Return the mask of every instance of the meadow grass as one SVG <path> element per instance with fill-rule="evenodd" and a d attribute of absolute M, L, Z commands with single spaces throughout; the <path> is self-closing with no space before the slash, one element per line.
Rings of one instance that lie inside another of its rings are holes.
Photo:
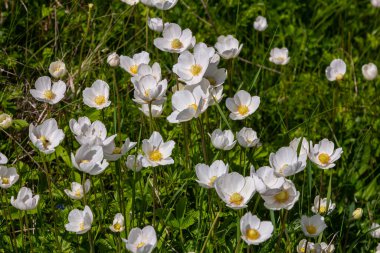
<path fill-rule="evenodd" d="M 10 166 L 15 167 L 21 179 L 9 189 L 1 189 L 0 252 L 125 252 L 125 247 L 120 238 L 127 238 L 131 228 L 153 225 L 158 238 L 156 252 L 295 252 L 300 240 L 306 238 L 301 230 L 300 219 L 302 215 L 312 215 L 311 208 L 315 195 L 327 197 L 336 204 L 335 210 L 325 218 L 327 229 L 311 242 L 333 242 L 337 252 L 374 252 L 379 240 L 370 236 L 371 224 L 379 221 L 380 102 L 379 79 L 365 81 L 360 67 L 370 61 L 380 66 L 380 8 L 375 8 L 366 0 L 255 1 L 247 0 L 180 0 L 172 10 L 162 11 L 142 5 L 130 6 L 120 1 L 93 1 L 93 7 L 86 1 L 4 1 L 0 2 L 0 110 L 13 116 L 12 128 L 0 129 L 0 151 L 8 157 Z M 258 111 L 243 121 L 231 121 L 224 99 L 216 106 L 211 106 L 199 118 L 179 124 L 171 124 L 165 119 L 171 112 L 172 87 L 176 87 L 178 78 L 172 71 L 178 55 L 162 52 L 153 45 L 153 39 L 161 36 L 147 28 L 147 16 L 157 17 L 190 29 L 198 41 L 213 46 L 219 35 L 233 34 L 244 45 L 239 57 L 229 61 L 221 60 L 220 66 L 228 69 L 228 77 L 224 86 L 225 97 L 230 97 L 242 89 L 262 98 Z M 309 161 L 305 171 L 290 177 L 301 195 L 292 210 L 270 211 L 265 208 L 259 194 L 255 194 L 245 210 L 233 210 L 227 207 L 214 190 L 201 188 L 196 181 L 195 166 L 199 163 L 210 164 L 217 159 L 229 164 L 230 170 L 249 176 L 251 163 L 255 168 L 268 165 L 269 154 L 290 143 L 293 138 L 302 136 L 316 143 L 326 137 L 345 151 L 334 168 L 323 171 Z M 113 163 L 100 175 L 90 177 L 74 168 L 70 157 L 79 147 L 69 127 L 69 121 L 84 116 L 106 124 L 108 135 L 118 134 L 116 141 L 119 145 L 128 137 L 138 145 L 128 153 L 137 155 L 143 139 L 148 139 L 154 130 L 160 132 L 164 140 L 174 140 L 176 144 L 171 157 L 176 161 L 173 165 L 145 168 L 140 172 L 129 171 L 125 164 L 126 156 Z M 131 56 L 144 50 L 150 54 L 151 62 L 158 62 L 168 83 L 168 96 L 162 116 L 154 119 L 145 116 L 133 100 L 133 87 L 129 74 L 120 68 L 111 68 L 106 60 L 110 52 Z M 29 93 L 38 77 L 48 75 L 49 63 L 62 59 L 69 73 L 62 79 L 68 86 L 64 100 L 53 106 L 36 101 Z M 66 137 L 51 155 L 42 154 L 29 140 L 28 124 L 40 122 L 54 117 Z M 246 149 L 236 145 L 230 152 L 214 149 L 209 136 L 216 128 L 230 129 L 235 133 L 245 126 L 253 128 L 261 139 L 262 147 Z M 248 246 L 240 237 L 240 219 L 248 210 L 263 220 L 272 221 L 275 228 L 271 239 L 257 246 Z M 111 105 L 103 110 L 96 110 L 83 104 L 82 91 L 99 78 L 109 84 Z M 90 232 L 84 235 L 67 232 L 65 226 L 69 212 L 77 207 L 82 211 L 85 204 L 91 208 L 95 218 Z M 40 195 L 39 207 L 28 212 L 18 210 L 9 203 L 23 185 Z M 347 63 L 347 73 L 341 82 L 328 82 L 324 69 L 336 58 L 342 58 Z M 91 178 L 91 188 L 83 200 L 72 200 L 64 192 L 72 182 L 83 182 L 87 178 Z M 281 66 L 268 62 L 269 52 L 274 47 L 287 47 L 291 58 L 289 64 Z M 113 233 L 109 228 L 116 212 L 125 216 L 125 232 Z M 258 15 L 266 16 L 269 26 L 264 32 L 255 31 L 252 24 Z M 354 220 L 351 216 L 356 207 L 364 210 L 362 219 Z"/>

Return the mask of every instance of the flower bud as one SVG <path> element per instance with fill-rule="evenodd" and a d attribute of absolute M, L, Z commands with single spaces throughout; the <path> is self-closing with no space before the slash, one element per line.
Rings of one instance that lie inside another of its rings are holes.
<path fill-rule="evenodd" d="M 120 59 L 119 55 L 115 52 L 111 53 L 107 58 L 107 62 L 111 67 L 115 67 L 119 66 L 120 60 Z"/>
<path fill-rule="evenodd" d="M 363 209 L 362 208 L 358 208 L 354 210 L 352 214 L 352 218 L 355 220 L 357 220 L 361 219 L 363 213 Z"/>
<path fill-rule="evenodd" d="M 0 128 L 6 129 L 10 127 L 12 124 L 12 117 L 9 115 L 5 113 L 1 113 L 3 114 L 0 114 Z"/>
<path fill-rule="evenodd" d="M 367 64 L 363 65 L 362 69 L 362 73 L 365 79 L 371 81 L 369 80 L 373 80 L 377 77 L 378 73 L 378 70 L 376 65 L 372 63 Z"/>

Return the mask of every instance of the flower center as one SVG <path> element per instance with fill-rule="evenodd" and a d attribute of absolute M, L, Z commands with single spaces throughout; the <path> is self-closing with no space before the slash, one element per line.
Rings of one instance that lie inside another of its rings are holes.
<path fill-rule="evenodd" d="M 321 163 L 325 165 L 326 163 L 327 165 L 330 159 L 330 156 L 329 155 L 325 153 L 320 153 L 322 154 L 319 154 L 318 158 Z"/>
<path fill-rule="evenodd" d="M 155 150 L 153 151 L 149 154 L 149 158 L 150 160 L 155 162 L 160 161 L 161 161 L 163 157 L 161 152 L 159 150 Z"/>
<path fill-rule="evenodd" d="M 233 193 L 230 197 L 230 202 L 234 204 L 239 206 L 240 205 L 241 205 L 244 199 L 244 197 L 240 195 L 241 194 L 234 192 L 236 193 Z"/>
<path fill-rule="evenodd" d="M 243 115 L 243 116 L 247 114 L 249 110 L 247 106 L 245 105 L 240 105 L 239 104 L 238 109 L 239 114 Z"/>
<path fill-rule="evenodd" d="M 191 108 L 195 110 L 196 112 L 198 108 L 198 106 L 194 103 L 190 105 L 189 104 L 189 108 Z"/>
<path fill-rule="evenodd" d="M 310 234 L 312 235 L 316 233 L 317 232 L 317 228 L 313 225 L 307 225 L 306 227 L 306 231 Z"/>
<path fill-rule="evenodd" d="M 59 63 L 56 67 L 55 65 L 53 72 L 55 73 L 61 71 L 61 69 L 62 69 L 60 64 Z"/>
<path fill-rule="evenodd" d="M 202 69 L 202 66 L 201 66 L 197 64 L 193 65 L 192 65 L 190 69 L 191 72 L 193 76 L 197 76 L 201 73 Z"/>
<path fill-rule="evenodd" d="M 212 176 L 214 177 L 211 177 L 208 185 L 211 186 L 213 186 L 214 183 L 218 177 L 216 176 Z"/>
<path fill-rule="evenodd" d="M 136 247 L 138 249 L 146 245 L 145 244 L 144 242 L 140 242 Z"/>
<path fill-rule="evenodd" d="M 343 74 L 339 74 L 336 76 L 336 80 L 339 81 L 343 79 L 344 75 Z"/>
<path fill-rule="evenodd" d="M 145 90 L 144 95 L 145 97 L 149 97 L 150 95 L 150 89 L 146 89 L 148 90 Z"/>
<path fill-rule="evenodd" d="M 287 169 L 289 165 L 287 164 L 285 164 L 280 168 L 279 172 L 282 176 L 283 175 L 285 174 L 283 173 L 285 169 Z"/>
<path fill-rule="evenodd" d="M 2 184 L 7 185 L 10 183 L 10 179 L 6 177 L 2 177 L 4 178 L 1 178 L 2 182 Z"/>
<path fill-rule="evenodd" d="M 82 191 L 79 189 L 77 189 L 74 194 L 76 197 L 81 198 L 82 196 Z"/>
<path fill-rule="evenodd" d="M 79 226 L 79 230 L 82 231 L 86 228 L 85 227 L 83 220 L 82 222 L 80 222 Z"/>
<path fill-rule="evenodd" d="M 122 151 L 120 147 L 115 147 L 112 153 L 115 154 L 121 154 L 121 150 Z"/>
<path fill-rule="evenodd" d="M 44 148 L 47 149 L 47 147 L 50 143 L 50 142 L 45 136 L 41 136 L 39 139 L 42 143 Z"/>
<path fill-rule="evenodd" d="M 276 56 L 276 60 L 281 62 L 284 61 L 285 61 L 285 57 L 281 56 L 277 57 Z"/>
<path fill-rule="evenodd" d="M 289 195 L 288 192 L 283 190 L 283 191 L 280 192 L 275 195 L 274 197 L 277 202 L 284 203 L 289 199 Z"/>
<path fill-rule="evenodd" d="M 326 213 L 327 209 L 325 205 L 321 205 L 319 208 L 318 212 L 321 214 L 322 214 Z"/>
<path fill-rule="evenodd" d="M 94 101 L 95 101 L 96 104 L 100 106 L 101 105 L 105 103 L 106 102 L 106 98 L 102 95 L 98 95 L 100 96 L 96 96 Z"/>
<path fill-rule="evenodd" d="M 131 73 L 136 74 L 138 73 L 138 65 L 133 65 L 131 66 L 130 67 L 130 71 Z"/>
<path fill-rule="evenodd" d="M 82 160 L 81 159 L 80 164 L 86 164 L 90 162 L 89 160 Z"/>
<path fill-rule="evenodd" d="M 172 39 L 171 45 L 172 49 L 181 49 L 183 46 L 182 42 L 178 39 L 174 39 L 173 41 Z"/>
<path fill-rule="evenodd" d="M 205 78 L 209 81 L 210 85 L 215 86 L 216 84 L 216 80 L 212 77 L 207 77 Z"/>
<path fill-rule="evenodd" d="M 122 226 L 121 225 L 120 223 L 116 223 L 114 226 L 114 228 L 116 231 L 120 231 Z"/>
<path fill-rule="evenodd" d="M 56 97 L 55 93 L 54 93 L 50 90 L 45 90 L 43 94 L 44 98 L 48 100 L 51 100 L 55 98 Z"/>
<path fill-rule="evenodd" d="M 260 233 L 255 229 L 248 229 L 246 232 L 246 237 L 250 240 L 256 240 L 260 237 Z"/>

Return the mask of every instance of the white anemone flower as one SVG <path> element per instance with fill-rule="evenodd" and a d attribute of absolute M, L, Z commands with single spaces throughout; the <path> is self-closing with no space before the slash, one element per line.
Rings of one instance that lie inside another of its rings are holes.
<path fill-rule="evenodd" d="M 52 105 L 57 103 L 61 101 L 63 98 L 66 91 L 66 85 L 63 81 L 53 82 L 53 86 L 51 79 L 47 76 L 42 76 L 44 77 L 39 77 L 35 83 L 35 88 L 37 89 L 31 89 L 30 92 L 33 97 L 38 101 L 48 103 Z"/>
<path fill-rule="evenodd" d="M 203 54 L 203 57 L 208 56 L 209 62 L 210 64 L 214 64 L 217 65 L 218 61 L 217 62 L 218 58 L 220 59 L 219 55 L 217 54 L 216 53 L 215 48 L 211 47 L 208 47 L 205 43 L 201 42 L 195 45 L 193 51 L 195 56 L 196 55 Z M 218 57 L 215 57 L 216 56 Z"/>
<path fill-rule="evenodd" d="M 292 149 L 296 151 L 300 156 L 305 154 L 308 155 L 309 151 L 309 143 L 306 138 L 303 137 L 298 137 L 300 138 L 295 138 L 291 141 L 289 145 Z M 300 144 L 301 138 L 302 138 L 302 144 L 301 144 L 299 153 L 298 153 L 298 149 Z"/>
<path fill-rule="evenodd" d="M 79 170 L 80 171 L 87 173 L 91 175 L 97 175 L 101 173 L 108 167 L 109 163 L 104 159 L 103 154 L 103 150 L 101 146 L 96 146 L 82 145 L 77 151 L 75 155 L 71 152 L 71 160 L 73 164 L 73 166 Z"/>
<path fill-rule="evenodd" d="M 143 51 L 140 53 L 134 54 L 132 58 L 129 58 L 131 57 L 121 55 L 120 58 L 120 67 L 129 73 L 133 76 L 137 75 L 139 66 L 142 64 L 149 64 L 150 60 L 149 53 Z"/>
<path fill-rule="evenodd" d="M 256 96 L 251 96 L 248 92 L 244 90 L 240 90 L 235 94 L 233 98 L 227 98 L 226 103 L 226 105 L 230 112 L 231 112 L 229 116 L 232 120 L 240 120 L 244 119 L 255 112 L 258 108 L 260 104 L 260 97 Z"/>
<path fill-rule="evenodd" d="M 138 68 L 137 74 L 131 78 L 131 82 L 135 85 L 138 85 L 138 83 L 141 79 L 142 77 L 147 76 L 149 75 L 154 77 L 157 82 L 161 81 L 162 77 L 161 72 L 161 68 L 159 64 L 160 63 L 154 62 L 151 67 L 149 64 L 140 64 Z"/>
<path fill-rule="evenodd" d="M 132 6 L 137 4 L 141 1 L 139 0 L 120 0 L 123 2 L 127 4 Z"/>
<path fill-rule="evenodd" d="M 11 200 L 11 204 L 16 208 L 23 211 L 35 209 L 37 207 L 39 200 L 39 195 L 37 195 L 33 196 L 31 188 L 23 187 L 19 190 L 16 200 L 12 195 Z"/>
<path fill-rule="evenodd" d="M 142 76 L 140 80 L 135 82 L 134 85 L 135 90 L 134 91 L 134 97 L 133 101 L 134 101 L 139 104 L 148 104 L 150 103 L 158 105 L 164 103 L 165 99 L 166 101 L 167 80 L 165 79 L 161 81 L 157 81 L 155 77 L 151 75 Z"/>
<path fill-rule="evenodd" d="M 320 242 L 322 243 L 318 243 L 314 246 L 316 246 L 316 252 L 319 253 L 333 253 L 335 251 L 335 247 L 334 245 L 330 243 L 331 244 L 324 243 L 326 242 Z"/>
<path fill-rule="evenodd" d="M 172 97 L 172 104 L 173 112 L 166 119 L 171 123 L 176 123 L 185 122 L 197 117 L 207 109 L 209 96 L 208 89 L 198 85 L 193 91 L 187 90 L 176 91 Z M 203 90 L 206 89 L 206 91 Z"/>
<path fill-rule="evenodd" d="M 164 106 L 163 104 L 159 105 L 155 105 L 153 104 L 151 105 L 151 109 L 149 109 L 149 104 L 142 104 L 140 108 L 138 109 L 141 111 L 148 117 L 150 117 L 150 113 L 153 118 L 157 118 L 161 116 L 163 112 L 164 108 Z"/>
<path fill-rule="evenodd" d="M 331 62 L 329 67 L 327 67 L 325 72 L 326 74 L 327 79 L 330 81 L 339 81 L 343 79 L 346 72 L 346 65 L 344 61 L 340 59 L 336 59 Z"/>
<path fill-rule="evenodd" d="M 142 160 L 145 158 L 140 154 L 136 155 L 138 156 L 134 155 L 129 155 L 127 158 L 126 165 L 128 169 L 132 171 L 137 172 L 141 171 L 142 167 Z"/>
<path fill-rule="evenodd" d="M 371 228 L 370 227 L 371 231 L 370 233 L 373 238 L 375 238 L 379 239 L 380 237 L 380 224 L 374 223 L 372 223 Z"/>
<path fill-rule="evenodd" d="M 49 67 L 49 72 L 51 75 L 52 76 L 57 79 L 63 77 L 66 73 L 67 72 L 65 64 L 61 61 L 55 61 L 57 62 L 52 62 Z"/>
<path fill-rule="evenodd" d="M 270 53 L 270 56 L 269 61 L 277 65 L 285 65 L 290 61 L 290 57 L 288 57 L 288 49 L 286 48 L 273 48 Z"/>
<path fill-rule="evenodd" d="M 245 148 L 249 148 L 253 147 L 261 145 L 260 144 L 260 140 L 257 136 L 257 133 L 251 128 L 249 128 L 243 127 L 240 131 L 236 133 L 237 140 L 240 145 Z"/>
<path fill-rule="evenodd" d="M 302 239 L 299 243 L 297 247 L 297 253 L 315 253 L 315 244 L 311 242 L 309 242 L 305 239 Z"/>
<path fill-rule="evenodd" d="M 0 164 L 0 188 L 7 189 L 9 188 L 17 182 L 19 178 L 19 176 L 17 173 L 16 169 L 13 167 L 9 168 L 5 166 L 1 166 Z"/>
<path fill-rule="evenodd" d="M 228 36 L 221 35 L 223 36 L 219 36 L 215 45 L 216 46 L 214 46 L 220 56 L 225 59 L 230 59 L 238 57 L 239 54 L 242 49 L 243 45 L 244 44 L 239 44 L 239 41 L 231 35 L 226 35 Z"/>
<path fill-rule="evenodd" d="M 256 191 L 254 180 L 252 177 L 245 177 L 240 174 L 236 172 L 225 174 L 216 179 L 214 186 L 219 197 L 225 202 L 227 206 L 233 209 L 239 209 L 246 208 L 248 203 L 255 193 Z"/>
<path fill-rule="evenodd" d="M 380 8 L 380 0 L 371 0 L 371 2 L 372 6 L 376 8 Z"/>
<path fill-rule="evenodd" d="M 293 175 L 300 172 L 304 170 L 306 166 L 307 154 L 302 154 L 298 156 L 296 151 L 293 148 L 289 147 L 282 147 L 275 153 L 271 153 L 269 159 L 270 164 L 272 168 L 274 168 L 276 175 L 287 177 Z"/>
<path fill-rule="evenodd" d="M 56 147 L 61 143 L 65 136 L 62 130 L 58 129 L 58 125 L 56 119 L 47 119 L 40 125 L 35 126 L 34 124 L 29 124 L 29 137 L 34 146 L 38 148 L 42 152 L 45 154 L 50 154 L 54 152 Z"/>
<path fill-rule="evenodd" d="M 310 140 L 310 146 L 309 159 L 319 167 L 319 168 L 324 169 L 329 169 L 334 167 L 335 163 L 334 162 L 338 160 L 343 152 L 342 148 L 338 148 L 334 150 L 334 144 L 333 142 L 328 140 L 329 139 L 323 139 L 323 140 L 313 146 L 312 142 Z"/>
<path fill-rule="evenodd" d="M 369 81 L 374 80 L 378 75 L 378 71 L 377 67 L 374 63 L 370 63 L 362 66 L 362 73 L 365 79 Z"/>
<path fill-rule="evenodd" d="M 65 225 L 65 229 L 70 232 L 74 232 L 77 234 L 83 234 L 87 232 L 91 229 L 91 227 L 93 220 L 93 214 L 90 208 L 86 205 L 83 211 L 76 209 L 73 210 L 69 213 L 68 218 L 69 223 Z"/>
<path fill-rule="evenodd" d="M 236 142 L 236 140 L 234 140 L 234 136 L 231 130 L 226 130 L 222 131 L 221 129 L 217 129 L 213 131 L 214 132 L 210 135 L 211 141 L 212 143 L 215 148 L 223 150 L 230 150 L 235 146 Z"/>
<path fill-rule="evenodd" d="M 205 188 L 214 188 L 214 184 L 217 179 L 218 178 L 223 175 L 227 173 L 228 173 L 228 164 L 226 164 L 222 161 L 220 160 L 216 160 L 209 166 L 205 164 L 201 163 L 197 164 L 195 167 L 196 173 L 198 180 L 196 180 L 199 184 L 201 186 Z"/>
<path fill-rule="evenodd" d="M 84 196 L 85 193 L 86 195 L 89 191 L 91 186 L 91 183 L 89 179 L 87 179 L 84 184 L 84 188 L 82 184 L 76 182 L 72 182 L 71 185 L 71 190 L 67 189 L 64 190 L 64 191 L 68 197 L 72 198 L 70 199 L 78 200 L 82 199 Z"/>
<path fill-rule="evenodd" d="M 255 182 L 257 190 L 260 194 L 265 192 L 266 190 L 271 189 L 277 189 L 282 187 L 282 186 L 285 182 L 285 178 L 277 175 L 276 174 L 273 168 L 266 166 L 261 167 L 255 172 L 253 165 L 251 168 L 250 174 L 255 180 Z"/>
<path fill-rule="evenodd" d="M 0 152 L 0 164 L 7 164 L 8 163 L 8 159 L 4 154 Z"/>
<path fill-rule="evenodd" d="M 142 159 L 142 163 L 143 167 L 155 167 L 161 165 L 166 165 L 173 164 L 174 160 L 170 157 L 173 149 L 175 145 L 175 142 L 171 140 L 167 142 L 164 142 L 162 137 L 160 133 L 154 131 L 149 139 L 144 139 L 142 143 L 142 149 L 144 153 L 144 158 Z"/>
<path fill-rule="evenodd" d="M 261 221 L 256 215 L 252 215 L 252 213 L 248 211 L 240 220 L 240 230 L 242 235 L 241 238 L 249 245 L 258 245 L 263 242 L 267 241 L 272 235 L 274 228 L 271 222 L 269 221 Z"/>
<path fill-rule="evenodd" d="M 121 147 L 117 147 L 115 143 L 114 138 L 111 142 L 104 146 L 103 147 L 104 158 L 108 160 L 109 161 L 115 161 L 119 159 L 123 156 L 130 150 L 134 147 L 135 147 L 137 143 L 135 142 L 131 142 L 129 138 L 127 138 L 124 143 Z"/>
<path fill-rule="evenodd" d="M 109 227 L 111 231 L 116 232 L 120 232 L 124 231 L 125 228 L 124 223 L 124 217 L 121 213 L 117 213 L 114 217 L 114 219 L 112 225 Z"/>
<path fill-rule="evenodd" d="M 91 87 L 88 87 L 84 89 L 83 94 L 83 103 L 92 108 L 96 108 L 98 110 L 108 107 L 111 103 L 111 101 L 109 101 L 109 85 L 105 82 L 101 80 L 96 80 L 92 85 Z"/>
<path fill-rule="evenodd" d="M 265 200 L 264 206 L 269 209 L 272 210 L 277 210 L 284 209 L 289 210 L 293 208 L 294 204 L 298 201 L 300 193 L 297 191 L 293 182 L 289 180 L 285 180 L 285 181 L 281 186 L 280 188 L 270 189 L 269 189 L 263 193 L 261 193 L 261 197 Z"/>
<path fill-rule="evenodd" d="M 157 238 L 156 233 L 153 227 L 151 226 L 147 226 L 142 229 L 138 228 L 133 228 L 130 232 L 128 236 L 128 239 L 122 239 L 123 241 L 126 245 L 126 249 L 131 252 L 134 253 L 151 253 L 156 246 L 157 242 Z"/>
<path fill-rule="evenodd" d="M 107 58 L 107 63 L 112 67 L 118 67 L 120 63 L 120 59 L 119 55 L 115 52 L 114 52 L 110 54 L 109 54 Z"/>
<path fill-rule="evenodd" d="M 202 79 L 206 71 L 209 64 L 209 59 L 206 57 L 207 51 L 203 50 L 199 50 L 193 54 L 188 51 L 181 53 L 178 59 L 178 63 L 173 66 L 173 72 L 179 76 L 179 80 L 186 83 L 187 85 L 191 85 L 198 84 Z"/>
<path fill-rule="evenodd" d="M 163 20 L 160 18 L 148 18 L 148 27 L 152 30 L 157 32 L 161 32 L 163 31 L 164 23 L 163 25 Z"/>
<path fill-rule="evenodd" d="M 177 4 L 178 0 L 150 0 L 153 6 L 157 8 L 157 9 L 164 10 L 168 10 L 172 8 Z"/>
<path fill-rule="evenodd" d="M 334 202 L 333 204 L 330 198 L 329 205 L 327 205 L 327 198 L 323 198 L 323 199 L 318 195 L 317 195 L 314 200 L 314 204 L 311 209 L 313 213 L 323 215 L 329 214 L 334 210 L 336 206 Z"/>
<path fill-rule="evenodd" d="M 9 128 L 12 124 L 13 121 L 11 116 L 5 113 L 1 113 L 0 116 L 0 128 L 5 129 Z"/>
<path fill-rule="evenodd" d="M 316 237 L 321 233 L 322 233 L 325 228 L 327 228 L 327 225 L 326 225 L 322 216 L 318 214 L 308 217 L 303 215 L 301 219 L 301 227 L 306 237 Z"/>
<path fill-rule="evenodd" d="M 212 87 L 214 86 L 209 85 L 209 93 L 210 95 L 208 101 L 208 105 L 210 106 L 214 105 L 218 103 L 220 103 L 224 96 L 223 91 L 223 87 L 222 85 L 217 87 Z"/>
<path fill-rule="evenodd" d="M 159 49 L 166 52 L 177 53 L 181 53 L 195 46 L 195 37 L 193 37 L 190 29 L 182 30 L 178 24 L 172 23 L 166 23 L 162 34 L 163 38 L 156 38 L 154 41 L 154 45 Z"/>
<path fill-rule="evenodd" d="M 262 16 L 258 16 L 255 20 L 253 24 L 255 30 L 259 31 L 263 31 L 267 29 L 268 25 L 267 20 L 266 18 Z"/>
<path fill-rule="evenodd" d="M 212 87 L 218 87 L 224 84 L 225 81 L 227 77 L 227 73 L 226 69 L 222 68 L 218 68 L 217 64 L 212 64 L 210 63 L 205 73 L 204 74 L 203 78 L 207 79 Z"/>

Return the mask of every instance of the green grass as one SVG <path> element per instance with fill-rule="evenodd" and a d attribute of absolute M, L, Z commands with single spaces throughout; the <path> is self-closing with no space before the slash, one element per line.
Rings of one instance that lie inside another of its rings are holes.
<path fill-rule="evenodd" d="M 129 74 L 120 68 L 112 69 L 106 63 L 107 55 L 111 52 L 130 56 L 143 50 L 150 52 L 151 62 L 159 62 L 170 87 L 176 85 L 175 76 L 171 71 L 177 57 L 160 51 L 153 46 L 153 39 L 160 35 L 146 29 L 146 16 L 157 16 L 191 29 L 198 42 L 214 45 L 219 35 L 234 34 L 244 46 L 239 58 L 233 61 L 233 71 L 226 60 L 219 65 L 229 68 L 231 83 L 225 82 L 225 94 L 229 96 L 241 88 L 261 97 L 261 103 L 258 111 L 244 121 L 230 121 L 224 99 L 218 107 L 210 107 L 200 119 L 183 124 L 169 124 L 165 118 L 171 113 L 171 88 L 162 118 L 155 119 L 152 127 L 160 132 L 166 140 L 173 140 L 177 143 L 173 153 L 174 165 L 155 168 L 158 194 L 155 227 L 158 238 L 157 252 L 200 252 L 204 246 L 204 252 L 294 252 L 299 241 L 304 238 L 299 221 L 302 214 L 309 214 L 315 195 L 327 196 L 331 178 L 331 198 L 338 208 L 325 219 L 328 227 L 323 234 L 322 241 L 333 241 L 337 252 L 373 252 L 378 242 L 368 233 L 372 222 L 379 222 L 380 100 L 380 80 L 364 81 L 360 66 L 371 61 L 380 67 L 380 9 L 373 8 L 368 0 L 253 1 L 249 0 L 228 0 L 202 1 L 180 0 L 176 7 L 165 12 L 139 5 L 131 7 L 119 1 L 94 1 L 94 7 L 90 10 L 86 1 L 36 1 L 1 1 L 0 6 L 0 111 L 10 114 L 17 120 L 11 129 L 0 130 L 0 151 L 7 156 L 20 175 L 19 182 L 1 194 L 0 252 L 16 252 L 13 243 L 17 241 L 18 252 L 86 252 L 90 249 L 87 235 L 79 236 L 65 231 L 68 213 L 75 208 L 83 209 L 83 203 L 69 199 L 62 190 L 69 188 L 72 181 L 80 182 L 82 175 L 73 167 L 69 156 L 79 148 L 68 126 L 69 119 L 86 116 L 93 120 L 101 120 L 106 124 L 109 134 L 121 132 L 116 141 L 121 142 L 127 137 L 139 143 L 151 135 L 149 118 L 143 115 L 132 100 L 133 94 Z M 263 205 L 263 200 L 256 194 L 247 208 L 240 212 L 228 209 L 214 191 L 203 190 L 195 181 L 195 165 L 204 161 L 199 123 L 204 126 L 206 153 L 209 161 L 220 159 L 229 163 L 230 169 L 248 175 L 250 162 L 257 168 L 269 164 L 269 154 L 288 144 L 293 138 L 303 136 L 315 142 L 327 137 L 345 150 L 336 167 L 324 172 L 312 165 L 292 178 L 302 197 L 287 215 L 287 236 L 281 233 L 280 212 L 270 213 Z M 126 238 L 130 229 L 153 224 L 153 168 L 147 168 L 138 173 L 127 171 L 123 157 L 121 162 L 112 163 L 102 175 L 91 177 L 92 185 L 87 201 L 95 215 L 92 231 L 96 252 L 115 252 L 121 248 L 126 251 L 119 238 Z M 38 77 L 48 75 L 49 63 L 58 59 L 64 60 L 70 74 L 63 79 L 71 87 L 58 105 L 47 107 L 33 98 L 29 92 Z M 258 149 L 248 151 L 236 146 L 230 153 L 214 150 L 207 134 L 219 127 L 239 131 L 244 125 L 257 131 L 263 145 Z M 65 133 L 65 138 L 54 154 L 45 156 L 40 154 L 29 141 L 27 125 L 40 119 L 54 117 Z M 248 209 L 263 220 L 273 220 L 276 229 L 271 239 L 265 243 L 248 249 L 242 240 L 239 244 L 239 219 Z M 83 105 L 81 92 L 97 79 L 105 80 L 111 87 L 111 106 L 101 112 Z M 10 205 L 10 199 L 24 185 L 42 196 L 37 210 L 23 214 Z M 325 69 L 334 58 L 342 58 L 347 64 L 347 72 L 342 82 L 328 82 L 325 76 Z M 288 65 L 279 67 L 269 62 L 268 51 L 274 47 L 288 47 L 291 59 Z M 126 219 L 126 231 L 120 235 L 112 233 L 108 228 L 116 212 L 122 212 Z M 268 17 L 269 27 L 264 33 L 257 33 L 251 25 L 258 14 Z M 363 218 L 357 221 L 350 220 L 351 212 L 358 207 L 364 208 Z M 20 226 L 27 219 L 33 231 L 21 233 Z M 9 233 L 9 212 L 15 234 Z M 118 93 L 120 103 L 115 99 Z"/>

